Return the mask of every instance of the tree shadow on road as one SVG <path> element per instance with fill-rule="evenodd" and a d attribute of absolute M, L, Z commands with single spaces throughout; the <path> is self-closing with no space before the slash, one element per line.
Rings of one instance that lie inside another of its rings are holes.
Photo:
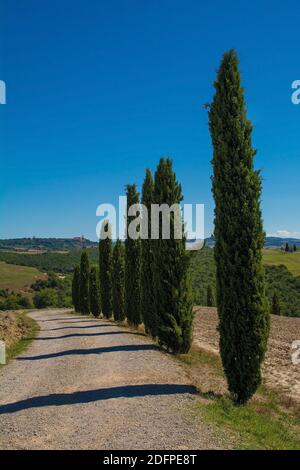
<path fill-rule="evenodd" d="M 108 347 L 103 347 L 88 349 L 75 349 L 40 355 L 30 357 L 18 357 L 17 360 L 20 361 L 29 361 L 49 359 L 54 358 L 73 355 L 82 355 L 98 354 L 114 352 L 124 352 L 139 351 L 160 350 L 159 347 L 153 344 L 140 344 L 138 345 L 119 345 Z"/>
<path fill-rule="evenodd" d="M 96 328 L 109 327 L 113 327 L 117 325 L 109 324 L 102 324 L 100 323 L 96 325 L 78 326 L 72 326 L 70 322 L 70 326 L 59 327 L 57 328 L 48 329 L 47 331 L 56 331 L 66 329 L 70 329 L 70 328 L 75 329 L 79 329 Z"/>
<path fill-rule="evenodd" d="M 108 332 L 104 331 L 106 332 L 92 333 L 72 333 L 61 336 L 56 336 L 50 337 L 52 336 L 46 337 L 41 337 L 31 338 L 36 341 L 43 340 L 53 340 L 70 338 L 85 337 L 94 337 L 108 335 L 116 335 L 125 334 L 130 335 L 145 336 L 143 333 L 127 331 L 114 331 Z M 45 331 L 50 331 L 48 330 L 42 330 Z"/>
<path fill-rule="evenodd" d="M 123 398 L 130 398 L 150 396 L 160 396 L 167 395 L 188 394 L 193 395 L 197 394 L 196 388 L 190 385 L 180 384 L 142 384 L 140 385 L 132 385 L 75 392 L 71 393 L 58 393 L 33 397 L 13 403 L 11 403 L 0 406 L 0 414 L 5 414 L 12 413 L 32 408 L 37 408 L 51 406 L 56 406 L 82 404 L 104 400 Z"/>
<path fill-rule="evenodd" d="M 74 319 L 59 321 L 59 323 L 65 324 L 82 323 L 98 322 L 98 323 L 101 327 L 101 322 L 99 322 L 99 319 L 95 317 L 88 319 L 76 320 L 72 320 Z"/>
<path fill-rule="evenodd" d="M 70 319 L 71 321 L 72 319 L 72 317 L 67 316 L 65 317 L 54 318 L 46 319 L 40 319 L 40 321 L 45 322 L 57 321 Z"/>

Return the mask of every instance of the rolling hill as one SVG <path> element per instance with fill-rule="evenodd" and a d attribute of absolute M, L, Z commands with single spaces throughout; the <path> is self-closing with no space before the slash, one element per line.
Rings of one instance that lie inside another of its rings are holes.
<path fill-rule="evenodd" d="M 0 239 L 0 250 L 3 251 L 32 252 L 57 251 L 68 251 L 76 249 L 81 249 L 84 247 L 90 247 L 97 246 L 97 242 L 94 242 L 84 238 L 85 237 L 63 238 L 36 238 L 35 237 L 31 238 L 2 239 Z"/>
<path fill-rule="evenodd" d="M 35 268 L 26 266 L 13 265 L 0 261 L 0 289 L 8 289 L 16 291 L 21 291 L 28 287 L 38 279 L 46 279 L 47 276 Z"/>
<path fill-rule="evenodd" d="M 30 253 L 39 252 L 55 252 L 75 250 L 77 249 L 97 247 L 98 242 L 87 239 L 83 237 L 65 238 L 38 238 L 34 237 L 30 238 L 0 239 L 0 251 L 32 252 Z M 265 248 L 279 248 L 285 246 L 286 243 L 300 247 L 300 240 L 292 238 L 266 237 L 265 244 Z M 205 239 L 206 246 L 213 247 L 214 245 L 214 241 L 213 236 Z"/>
<path fill-rule="evenodd" d="M 35 268 L 37 272 L 44 272 L 71 273 L 80 260 L 81 252 L 79 240 L 69 239 L 42 239 L 46 240 L 52 240 L 52 247 L 49 251 L 38 253 L 8 250 L 9 251 L 0 250 L 0 261 L 16 266 L 16 273 L 13 275 L 13 269 L 9 268 L 6 274 L 1 278 L 12 287 L 18 288 L 16 284 L 22 276 L 20 272 L 21 267 Z M 300 251 L 286 253 L 279 249 L 268 248 L 263 251 L 263 259 L 266 269 L 267 291 L 270 305 L 275 292 L 279 293 L 282 315 L 291 316 L 300 316 Z M 209 247 L 214 243 L 211 239 L 201 251 L 190 252 L 191 262 L 190 267 L 194 305 L 206 305 L 207 289 L 210 284 L 215 298 L 215 267 L 213 253 L 213 249 Z M 95 242 L 85 241 L 87 246 L 91 264 L 98 265 L 98 248 Z M 67 247 L 69 242 L 71 247 L 75 243 L 76 248 L 61 251 L 57 248 Z M 277 239 L 278 243 L 287 239 Z M 13 241 L 9 246 L 13 247 Z M 46 247 L 46 241 L 43 246 Z"/>

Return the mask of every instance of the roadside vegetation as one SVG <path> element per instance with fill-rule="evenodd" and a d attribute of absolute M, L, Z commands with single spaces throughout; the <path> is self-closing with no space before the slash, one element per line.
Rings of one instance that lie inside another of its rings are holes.
<path fill-rule="evenodd" d="M 6 346 L 6 362 L 20 354 L 27 349 L 30 344 L 37 334 L 39 328 L 37 322 L 31 318 L 24 312 L 6 313 L 0 313 L 0 340 L 5 342 Z"/>
<path fill-rule="evenodd" d="M 19 266 L 7 265 L 11 274 L 11 288 L 0 289 L 0 310 L 15 310 L 36 308 L 59 307 L 72 307 L 71 287 L 72 277 L 67 274 L 62 276 L 52 272 L 45 274 L 37 272 L 31 278 L 26 275 L 23 279 L 23 285 L 20 277 Z M 12 273 L 15 269 L 16 273 L 17 283 L 16 290 L 13 282 L 13 277 Z M 26 283 L 31 280 L 32 284 L 24 284 Z M 0 266 L 1 271 L 2 266 Z"/>
<path fill-rule="evenodd" d="M 235 406 L 226 389 L 226 381 L 219 356 L 205 351 L 192 349 L 188 354 L 177 356 L 176 359 L 182 361 L 185 365 L 192 382 L 197 387 L 201 400 L 189 411 L 195 420 L 204 420 L 215 428 L 216 432 L 223 436 L 229 447 L 242 450 L 298 450 L 300 446 L 300 408 L 277 391 L 261 386 L 253 398 L 245 406 Z"/>

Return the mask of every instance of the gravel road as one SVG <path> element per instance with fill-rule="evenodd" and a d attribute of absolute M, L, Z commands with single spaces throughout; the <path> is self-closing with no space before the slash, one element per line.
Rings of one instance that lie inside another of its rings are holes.
<path fill-rule="evenodd" d="M 199 399 L 185 372 L 184 366 L 159 350 L 149 339 L 107 321 L 69 314 L 63 310 L 34 311 L 31 315 L 40 325 L 40 332 L 27 351 L 4 367 L 0 373 L 0 449 L 199 449 L 220 447 L 218 440 L 207 425 L 194 421 L 190 412 L 191 406 Z"/>

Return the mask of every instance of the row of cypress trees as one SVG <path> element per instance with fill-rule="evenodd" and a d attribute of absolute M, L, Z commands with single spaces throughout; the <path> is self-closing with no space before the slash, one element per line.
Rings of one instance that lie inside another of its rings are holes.
<path fill-rule="evenodd" d="M 74 271 L 72 285 L 72 298 L 75 311 L 79 313 L 86 314 L 92 313 L 97 318 L 102 312 L 104 317 L 110 318 L 114 311 L 114 320 L 121 321 L 125 320 L 124 297 L 124 247 L 119 240 L 115 243 L 113 250 L 111 239 L 106 239 L 99 242 L 99 269 L 95 266 L 89 267 L 89 260 L 87 251 L 83 250 L 81 257 L 81 261 L 80 266 L 76 266 Z M 104 229 L 110 230 L 109 226 L 106 221 Z"/>
<path fill-rule="evenodd" d="M 104 317 L 122 321 L 126 318 L 129 325 L 135 327 L 143 322 L 146 332 L 158 340 L 160 344 L 171 352 L 180 353 L 188 352 L 191 344 L 193 316 L 190 285 L 188 273 L 188 256 L 185 249 L 185 239 L 182 225 L 183 239 L 175 239 L 174 234 L 174 213 L 170 213 L 170 239 L 163 239 L 151 240 L 151 204 L 167 204 L 171 206 L 182 201 L 182 191 L 172 167 L 172 161 L 168 158 L 161 158 L 153 178 L 150 169 L 146 170 L 142 191 L 141 203 L 149 210 L 142 217 L 147 217 L 149 238 L 145 239 L 129 237 L 128 229 L 132 221 L 137 220 L 136 214 L 127 213 L 127 235 L 124 246 L 119 239 L 113 246 L 110 234 L 111 228 L 107 220 L 103 222 L 102 229 L 108 236 L 99 238 L 99 280 L 95 267 L 90 270 L 87 252 L 83 250 L 80 267 L 75 268 L 73 280 L 73 301 L 75 310 L 86 314 L 91 312 L 97 317 L 101 311 Z M 128 208 L 139 203 L 139 195 L 135 184 L 128 184 L 126 188 Z M 161 235 L 162 223 L 161 217 L 159 221 Z"/>
<path fill-rule="evenodd" d="M 270 325 L 269 311 L 265 291 L 265 278 L 262 263 L 262 252 L 264 237 L 260 205 L 261 181 L 259 172 L 254 169 L 253 159 L 256 153 L 252 146 L 252 126 L 246 115 L 246 107 L 235 50 L 224 54 L 214 85 L 215 95 L 209 108 L 209 126 L 213 148 L 213 168 L 212 189 L 215 202 L 215 246 L 214 253 L 216 264 L 216 302 L 218 308 L 221 358 L 229 389 L 236 403 L 243 404 L 254 394 L 261 382 L 261 365 L 265 355 Z M 191 342 L 193 316 L 188 275 L 188 258 L 185 249 L 185 239 L 178 240 L 171 236 L 170 240 L 134 240 L 127 238 L 125 245 L 124 309 L 129 324 L 136 326 L 143 320 L 147 333 L 158 338 L 161 345 L 174 352 L 188 352 Z M 171 205 L 182 201 L 182 190 L 174 175 L 171 159 L 161 158 L 153 180 L 151 172 L 147 169 L 142 192 L 142 202 L 148 208 L 151 203 Z M 108 243 L 100 242 L 102 252 L 100 270 L 102 303 L 110 292 L 111 250 Z M 73 274 L 80 279 L 78 306 L 86 313 L 88 294 L 87 281 L 87 258 L 83 256 L 80 269 Z M 128 206 L 137 203 L 139 198 L 135 185 L 127 185 Z M 105 315 L 111 315 L 111 308 L 103 303 L 102 310 Z M 212 292 L 208 291 L 208 303 L 212 303 Z M 171 228 L 174 224 L 174 217 L 171 217 Z M 74 288 L 75 297 L 79 292 Z M 129 214 L 127 222 L 132 221 Z"/>

